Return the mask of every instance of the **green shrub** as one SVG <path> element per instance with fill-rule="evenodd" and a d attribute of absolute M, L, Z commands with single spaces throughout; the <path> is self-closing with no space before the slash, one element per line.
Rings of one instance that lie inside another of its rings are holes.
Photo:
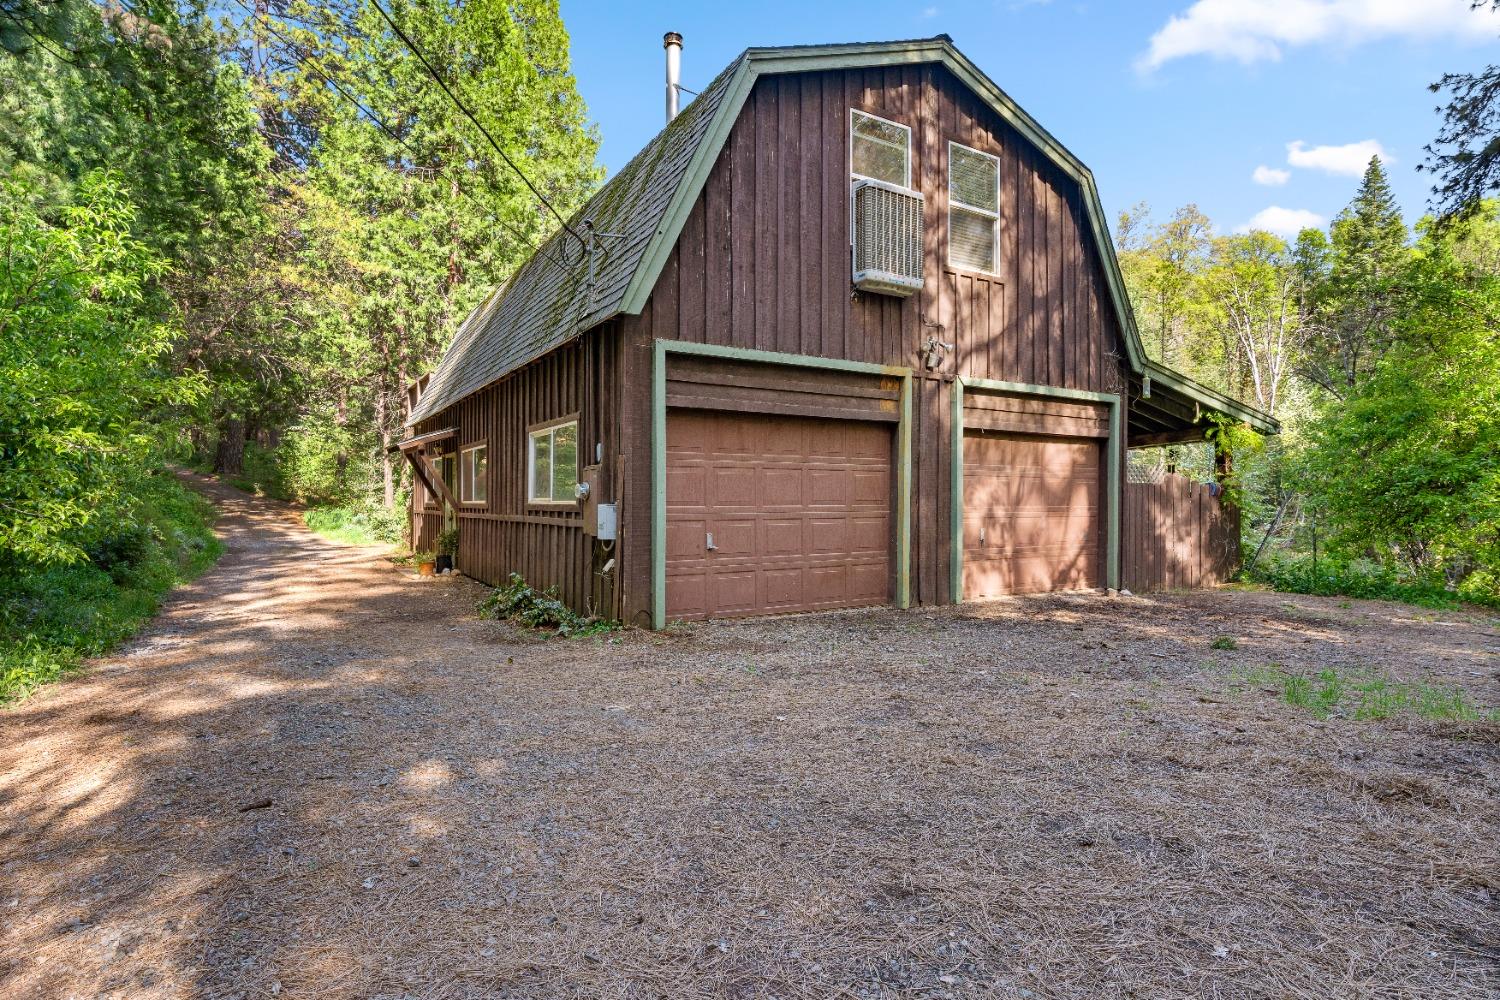
<path fill-rule="evenodd" d="M 547 630 L 564 637 L 579 637 L 598 634 L 618 628 L 617 623 L 584 616 L 572 610 L 559 598 L 555 586 L 540 591 L 532 587 L 518 574 L 512 573 L 505 586 L 494 589 L 478 606 L 482 614 L 502 620 L 509 620 L 529 628 Z"/>
<path fill-rule="evenodd" d="M 145 475 L 132 484 L 131 521 L 81 543 L 90 559 L 74 563 L 16 568 L 0 574 L 0 703 L 21 696 L 79 664 L 86 657 L 103 654 L 131 635 L 154 613 L 162 596 L 177 584 L 198 574 L 215 560 L 222 548 L 209 529 L 213 508 L 167 474 Z"/>
<path fill-rule="evenodd" d="M 303 513 L 303 520 L 313 532 L 333 540 L 355 545 L 400 544 L 405 530 L 404 506 L 389 510 L 379 503 L 351 504 L 312 507 Z"/>
<path fill-rule="evenodd" d="M 1485 573 L 1474 573 L 1458 587 L 1450 589 L 1441 578 L 1418 578 L 1369 561 L 1344 561 L 1323 558 L 1315 566 L 1309 557 L 1285 557 L 1263 560 L 1249 576 L 1253 581 L 1263 583 L 1281 592 L 1399 601 L 1432 608 L 1450 608 L 1463 601 L 1500 608 L 1500 592 L 1494 579 Z"/>
<path fill-rule="evenodd" d="M 288 489 L 281 466 L 281 459 L 276 449 L 263 448 L 255 442 L 246 442 L 243 458 L 243 470 L 241 474 L 223 477 L 226 483 L 246 492 L 281 500 L 292 500 L 293 496 Z"/>
<path fill-rule="evenodd" d="M 1221 636 L 1215 638 L 1210 644 L 1210 648 L 1217 650 L 1235 650 L 1238 646 L 1237 640 L 1233 637 L 1229 636 Z"/>

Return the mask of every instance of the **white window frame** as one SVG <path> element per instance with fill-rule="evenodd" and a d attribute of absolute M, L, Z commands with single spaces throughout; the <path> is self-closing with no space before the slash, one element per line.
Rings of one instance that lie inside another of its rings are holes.
<path fill-rule="evenodd" d="M 890 182 L 854 172 L 853 144 L 855 136 L 855 116 L 860 115 L 900 128 L 906 133 L 905 158 L 905 177 L 901 186 L 910 189 L 912 172 L 912 130 L 910 126 L 851 106 L 848 131 L 848 159 L 851 182 L 862 179 L 886 184 Z"/>
<path fill-rule="evenodd" d="M 998 156 L 949 139 L 948 145 L 947 179 L 947 245 L 946 254 L 948 266 L 953 269 L 991 276 L 999 275 L 1000 266 L 999 214 L 1000 200 L 1000 160 Z M 954 261 L 952 255 L 953 242 L 952 235 L 952 213 L 956 200 L 953 193 L 952 175 L 954 146 L 989 159 L 995 164 L 995 199 L 996 209 L 992 212 L 981 207 L 958 202 L 958 207 L 964 211 L 990 218 L 994 249 L 992 269 L 986 270 Z"/>
<path fill-rule="evenodd" d="M 577 439 L 578 416 L 574 415 L 531 428 L 527 433 L 526 461 L 527 465 L 527 501 L 529 505 L 557 507 L 566 506 L 577 506 L 577 496 L 564 499 L 550 497 L 551 483 L 549 482 L 549 496 L 539 498 L 536 493 L 535 444 L 540 436 L 555 436 L 555 432 L 570 425 L 575 428 L 575 443 Z M 575 456 L 574 478 L 576 483 L 578 473 Z M 555 437 L 554 438 L 553 454 L 555 457 Z"/>
<path fill-rule="evenodd" d="M 458 474 L 460 503 L 467 505 L 483 506 L 488 504 L 488 441 L 480 441 L 464 447 L 459 452 L 459 465 Z M 477 452 L 483 452 L 485 459 L 484 486 L 486 495 L 482 498 L 475 498 L 474 493 L 475 480 L 472 464 L 472 456 Z"/>

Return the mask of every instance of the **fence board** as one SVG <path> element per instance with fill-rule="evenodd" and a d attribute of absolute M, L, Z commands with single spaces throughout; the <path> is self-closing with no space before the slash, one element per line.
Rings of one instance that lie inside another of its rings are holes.
<path fill-rule="evenodd" d="M 1126 483 L 1124 493 L 1121 548 L 1124 558 L 1123 576 L 1125 587 L 1138 592 L 1209 587 L 1228 581 L 1239 566 L 1240 512 L 1211 493 L 1210 487 L 1170 473 L 1159 484 Z"/>

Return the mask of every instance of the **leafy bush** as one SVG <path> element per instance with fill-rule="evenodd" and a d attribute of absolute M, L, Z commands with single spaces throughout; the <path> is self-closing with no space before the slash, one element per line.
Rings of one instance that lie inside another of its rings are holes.
<path fill-rule="evenodd" d="M 405 530 L 404 506 L 391 511 L 376 503 L 352 503 L 342 505 L 313 507 L 304 512 L 303 520 L 313 532 L 333 540 L 355 545 L 400 544 Z"/>
<path fill-rule="evenodd" d="M 1366 561 L 1348 561 L 1326 558 L 1316 564 L 1308 557 L 1285 556 L 1261 561 L 1250 575 L 1251 579 L 1283 592 L 1398 601 L 1433 608 L 1453 607 L 1464 601 L 1500 608 L 1500 591 L 1495 590 L 1493 577 L 1474 573 L 1458 588 L 1450 589 L 1441 578 L 1423 578 L 1399 572 L 1395 568 Z"/>
<path fill-rule="evenodd" d="M 481 614 L 504 620 L 509 620 L 529 628 L 550 630 L 563 637 L 581 637 L 610 631 L 618 627 L 617 623 L 579 615 L 559 599 L 555 586 L 540 591 L 532 587 L 518 574 L 512 573 L 505 586 L 494 589 L 478 606 Z"/>
<path fill-rule="evenodd" d="M 437 552 L 441 555 L 453 556 L 457 553 L 459 545 L 459 530 L 455 527 L 441 532 L 436 539 Z"/>
<path fill-rule="evenodd" d="M 209 529 L 212 507 L 167 474 L 142 476 L 132 487 L 132 522 L 82 543 L 92 557 L 87 561 L 34 567 L 0 574 L 0 703 L 18 697 L 66 672 L 88 656 L 101 655 L 134 633 L 155 611 L 162 596 L 178 583 L 197 575 L 215 560 L 222 548 Z"/>

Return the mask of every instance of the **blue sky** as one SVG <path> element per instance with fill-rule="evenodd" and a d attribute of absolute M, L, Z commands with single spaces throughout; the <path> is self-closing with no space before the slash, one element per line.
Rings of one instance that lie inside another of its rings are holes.
<path fill-rule="evenodd" d="M 974 62 L 1093 169 L 1112 225 L 1119 211 L 1144 199 L 1159 219 L 1181 204 L 1195 202 L 1225 232 L 1259 221 L 1272 230 L 1329 219 L 1350 199 L 1359 178 L 1340 171 L 1359 171 L 1374 147 L 1389 153 L 1392 182 L 1410 223 L 1424 211 L 1430 179 L 1414 171 L 1439 123 L 1427 85 L 1447 71 L 1472 69 L 1500 59 L 1500 16 L 1469 11 L 1468 0 L 1174 0 L 1163 2 L 1052 0 L 789 2 L 633 3 L 561 0 L 579 86 L 602 135 L 601 161 L 613 173 L 662 126 L 662 33 L 672 29 L 684 34 L 683 85 L 698 90 L 745 46 L 921 37 L 946 32 Z"/>

